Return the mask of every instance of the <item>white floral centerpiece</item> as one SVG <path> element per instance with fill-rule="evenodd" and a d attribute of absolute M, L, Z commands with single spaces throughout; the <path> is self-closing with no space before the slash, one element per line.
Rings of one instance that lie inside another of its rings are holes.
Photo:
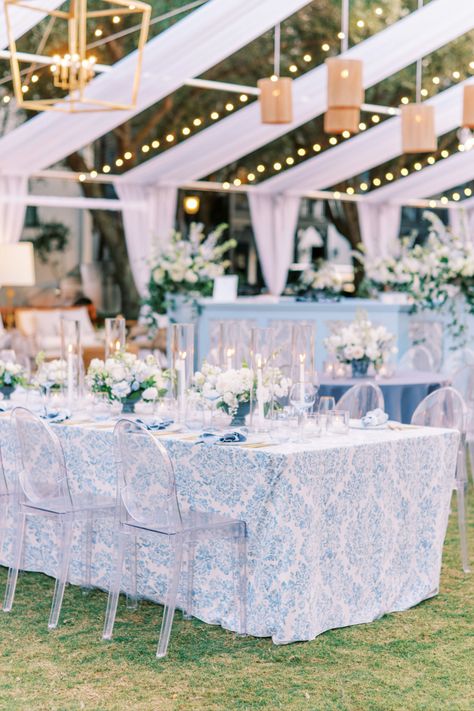
<path fill-rule="evenodd" d="M 123 412 L 133 412 L 136 404 L 140 399 L 149 402 L 154 402 L 163 397 L 167 393 L 169 373 L 161 369 L 158 365 L 155 357 L 151 355 L 144 360 L 139 360 L 135 354 L 127 353 L 119 353 L 105 361 L 98 359 L 92 359 L 87 374 L 87 382 L 92 392 L 104 394 L 111 401 L 121 401 Z"/>
<path fill-rule="evenodd" d="M 55 359 L 48 361 L 44 361 L 44 353 L 40 352 L 35 360 L 38 367 L 37 371 L 33 380 L 34 385 L 44 392 L 48 392 L 51 390 L 59 390 L 65 386 L 67 378 L 67 362 L 63 359 Z"/>
<path fill-rule="evenodd" d="M 335 265 L 327 261 L 321 260 L 316 264 L 316 268 L 310 268 L 305 270 L 301 275 L 299 281 L 299 289 L 303 292 L 322 292 L 325 294 L 335 296 L 341 293 L 343 285 L 343 280 Z"/>
<path fill-rule="evenodd" d="M 211 296 L 214 278 L 224 274 L 230 262 L 224 259 L 225 253 L 236 245 L 236 241 L 231 239 L 218 243 L 227 226 L 222 224 L 206 236 L 203 224 L 192 223 L 189 230 L 189 235 L 186 240 L 180 232 L 174 232 L 171 240 L 158 255 L 152 268 L 148 288 L 148 296 L 143 303 L 149 308 L 145 312 L 149 325 L 156 328 L 157 315 L 162 314 L 181 297 L 195 300 L 197 296 Z"/>
<path fill-rule="evenodd" d="M 383 326 L 374 326 L 368 318 L 366 313 L 361 311 L 357 313 L 355 320 L 348 325 L 341 328 L 339 332 L 332 335 L 324 340 L 324 344 L 328 352 L 336 357 L 339 362 L 352 365 L 353 378 L 366 376 L 370 363 L 377 367 L 383 364 L 389 354 L 398 351 L 394 345 L 395 337 Z"/>
<path fill-rule="evenodd" d="M 217 407 L 233 417 L 232 424 L 241 424 L 249 412 L 251 399 L 256 400 L 257 394 L 257 379 L 254 371 L 245 365 L 241 368 L 224 370 L 218 366 L 212 365 L 204 362 L 201 371 L 196 372 L 193 377 L 192 392 L 206 399 L 218 401 Z M 260 391 L 260 395 L 267 409 L 273 397 L 284 397 L 288 394 L 291 384 L 290 379 L 286 378 L 278 368 L 267 367 L 263 369 L 263 386 Z"/>
<path fill-rule="evenodd" d="M 22 366 L 16 362 L 0 360 L 0 392 L 5 400 L 10 399 L 12 392 L 20 385 L 26 385 L 26 377 L 25 372 Z"/>
<path fill-rule="evenodd" d="M 466 243 L 451 233 L 434 214 L 428 211 L 424 213 L 425 219 L 429 220 L 431 227 L 429 236 L 425 245 L 413 245 L 408 239 L 402 242 L 401 255 L 397 258 L 371 259 L 365 258 L 364 263 L 366 274 L 371 283 L 379 290 L 386 288 L 407 294 L 415 310 L 426 310 L 447 311 L 450 317 L 449 328 L 453 337 L 459 340 L 466 336 L 465 327 L 459 314 L 459 307 L 464 305 L 469 313 L 474 313 L 474 246 L 470 243 Z"/>

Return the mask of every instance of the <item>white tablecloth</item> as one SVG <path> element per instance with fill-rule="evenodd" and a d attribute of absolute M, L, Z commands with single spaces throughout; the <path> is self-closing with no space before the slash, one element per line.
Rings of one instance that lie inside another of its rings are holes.
<path fill-rule="evenodd" d="M 400 431 L 353 431 L 347 436 L 322 438 L 309 445 L 289 444 L 254 450 L 228 446 L 196 445 L 184 440 L 162 438 L 176 466 L 178 491 L 182 506 L 212 510 L 246 520 L 249 536 L 248 633 L 257 636 L 271 636 L 275 644 L 311 639 L 328 629 L 371 621 L 388 612 L 404 610 L 437 593 L 442 549 L 446 530 L 458 440 L 456 431 L 413 429 Z M 92 427 L 55 425 L 63 445 L 74 488 L 113 494 L 115 487 L 112 431 Z M 205 621 L 236 630 L 236 610 L 233 604 L 231 559 L 226 544 L 210 542 L 198 546 L 195 582 L 195 615 Z M 55 569 L 55 532 L 51 522 L 36 520 L 29 527 L 25 568 L 52 574 Z M 163 578 L 159 560 L 166 552 L 145 543 L 140 547 L 139 593 L 157 602 L 163 599 Z M 92 582 L 98 587 L 107 588 L 114 537 L 108 523 L 100 522 L 94 537 Z M 14 439 L 9 420 L 3 415 L 0 419 L 0 439 L 7 476 L 11 481 L 14 470 Z M 80 540 L 76 538 L 69 580 L 78 584 L 82 578 Z M 8 534 L 2 562 L 6 561 L 12 538 Z"/>
<path fill-rule="evenodd" d="M 382 390 L 385 402 L 385 409 L 392 420 L 409 423 L 418 404 L 429 394 L 440 387 L 449 384 L 449 380 L 445 375 L 438 373 L 409 372 L 405 373 L 399 373 L 390 378 L 347 378 L 335 379 L 322 375 L 320 379 L 320 395 L 332 395 L 337 400 L 351 387 L 362 382 L 371 382 L 377 384 Z"/>

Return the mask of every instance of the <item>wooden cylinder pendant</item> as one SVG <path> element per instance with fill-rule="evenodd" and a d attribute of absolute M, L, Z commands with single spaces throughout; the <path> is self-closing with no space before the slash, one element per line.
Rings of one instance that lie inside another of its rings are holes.
<path fill-rule="evenodd" d="M 435 128 L 435 118 L 434 107 L 420 103 L 406 104 L 401 107 L 402 141 L 402 149 L 404 153 L 418 153 L 431 152 L 437 150 L 437 138 Z"/>
<path fill-rule="evenodd" d="M 326 60 L 327 72 L 327 104 L 329 109 L 336 108 L 359 108 L 364 100 L 363 75 L 363 62 L 360 60 L 335 57 Z"/>
<path fill-rule="evenodd" d="M 274 77 L 261 79 L 258 82 L 261 118 L 262 123 L 267 124 L 278 124 L 291 123 L 293 119 L 292 94 L 292 79 L 288 77 Z"/>

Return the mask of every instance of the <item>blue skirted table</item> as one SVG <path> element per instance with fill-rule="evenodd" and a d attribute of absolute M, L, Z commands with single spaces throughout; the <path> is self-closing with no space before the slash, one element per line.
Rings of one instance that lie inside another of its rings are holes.
<path fill-rule="evenodd" d="M 397 374 L 390 378 L 376 378 L 358 379 L 351 378 L 335 379 L 325 376 L 320 376 L 319 396 L 333 396 L 337 402 L 350 387 L 365 382 L 371 382 L 377 384 L 383 392 L 385 404 L 385 410 L 389 415 L 390 419 L 408 424 L 417 406 L 428 394 L 445 385 L 449 385 L 449 379 L 444 375 L 437 373 L 409 372 Z"/>
<path fill-rule="evenodd" d="M 329 629 L 373 621 L 387 613 L 404 610 L 436 594 L 438 589 L 443 545 L 447 525 L 459 439 L 456 431 L 419 428 L 400 431 L 352 431 L 347 435 L 323 437 L 309 444 L 284 443 L 257 450 L 238 446 L 198 445 L 177 435 L 161 437 L 175 465 L 179 500 L 183 508 L 206 509 L 246 521 L 248 529 L 248 634 L 271 638 L 278 644 L 312 639 Z M 54 425 L 63 446 L 73 489 L 114 495 L 116 479 L 112 427 L 105 424 Z M 237 612 L 234 605 L 231 553 L 224 542 L 204 541 L 198 545 L 194 581 L 194 615 L 202 620 L 232 630 L 238 629 Z M 52 521 L 35 519 L 28 525 L 24 569 L 53 575 L 57 564 L 57 535 Z M 138 589 L 141 596 L 159 602 L 164 599 L 164 568 L 170 551 L 147 541 L 139 544 Z M 95 523 L 91 578 L 94 586 L 107 589 L 115 537 L 111 522 Z M 0 416 L 0 439 L 7 478 L 12 484 L 15 471 L 14 433 L 7 415 Z M 76 532 L 69 578 L 75 585 L 85 580 L 80 530 Z M 7 531 L 0 561 L 5 565 L 11 552 L 13 511 L 3 520 Z M 181 580 L 180 601 L 185 601 L 186 581 Z"/>

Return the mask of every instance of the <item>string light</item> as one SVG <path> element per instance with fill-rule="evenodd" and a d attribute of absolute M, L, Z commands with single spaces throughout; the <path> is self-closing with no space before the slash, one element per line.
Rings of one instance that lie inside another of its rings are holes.
<path fill-rule="evenodd" d="M 327 52 L 330 50 L 330 45 L 326 43 L 324 43 L 321 47 L 322 51 Z"/>
<path fill-rule="evenodd" d="M 390 182 L 391 181 L 395 178 L 394 177 L 393 173 L 389 172 L 388 171 L 385 175 L 386 180 Z"/>
<path fill-rule="evenodd" d="M 247 176 L 247 178 L 249 182 L 253 182 L 254 181 L 256 177 L 254 173 L 249 173 Z"/>
<path fill-rule="evenodd" d="M 193 121 L 193 125 L 196 127 L 198 127 L 202 124 L 202 120 L 199 118 L 195 118 Z"/>
<path fill-rule="evenodd" d="M 401 103 L 406 105 L 407 104 L 409 103 L 409 98 L 405 96 L 404 95 L 401 99 Z"/>
<path fill-rule="evenodd" d="M 281 170 L 282 166 L 283 165 L 279 162 L 275 162 L 273 165 L 274 170 L 278 171 Z"/>
<path fill-rule="evenodd" d="M 242 103 L 244 103 L 248 101 L 248 96 L 245 94 L 241 94 L 239 98 Z"/>
<path fill-rule="evenodd" d="M 362 20 L 358 20 L 356 24 L 358 28 L 362 28 L 361 29 L 365 26 L 365 22 Z"/>
<path fill-rule="evenodd" d="M 441 157 L 443 158 L 447 158 L 449 155 L 449 151 L 445 149 L 441 151 Z"/>
<path fill-rule="evenodd" d="M 338 142 L 336 137 L 330 137 L 329 140 L 330 145 L 336 145 L 337 143 Z"/>
<path fill-rule="evenodd" d="M 169 143 L 172 143 L 174 140 L 174 135 L 170 134 L 169 133 L 166 137 L 166 141 Z"/>
<path fill-rule="evenodd" d="M 434 76 L 432 79 L 432 83 L 439 86 L 440 80 L 438 76 Z"/>
<path fill-rule="evenodd" d="M 115 164 L 117 167 L 121 167 L 123 165 L 124 161 L 121 158 L 117 158 L 119 159 L 116 159 Z"/>
<path fill-rule="evenodd" d="M 3 103 L 8 104 L 10 102 L 11 98 L 9 95 L 5 95 L 3 98 Z"/>
<path fill-rule="evenodd" d="M 430 200 L 429 203 L 429 207 L 432 208 L 436 208 L 437 204 L 438 203 L 434 200 Z"/>
<path fill-rule="evenodd" d="M 346 130 L 345 129 L 342 133 L 343 138 L 350 138 L 351 134 L 350 131 Z"/>
<path fill-rule="evenodd" d="M 238 187 L 239 186 L 241 185 L 241 180 L 239 178 L 235 178 L 233 181 L 233 184 Z"/>
<path fill-rule="evenodd" d="M 367 183 L 364 182 L 360 184 L 360 190 L 364 191 L 368 190 L 368 186 L 369 187 Z"/>
<path fill-rule="evenodd" d="M 340 41 L 341 40 L 345 39 L 345 33 L 341 31 L 339 33 L 338 31 L 337 37 Z"/>
<path fill-rule="evenodd" d="M 228 189 L 230 188 L 230 183 L 228 182 L 224 182 L 222 185 L 223 189 L 227 190 Z"/>
<path fill-rule="evenodd" d="M 111 169 L 109 165 L 104 165 L 102 168 L 102 172 L 106 174 L 110 172 Z"/>
<path fill-rule="evenodd" d="M 146 144 L 142 146 L 141 149 L 143 153 L 148 153 L 150 149 L 149 145 Z"/>
<path fill-rule="evenodd" d="M 295 161 L 293 157 L 292 156 L 288 156 L 285 160 L 286 163 L 291 166 L 292 165 L 293 165 Z"/>
<path fill-rule="evenodd" d="M 461 197 L 459 193 L 457 192 L 455 192 L 454 194 L 453 192 L 452 199 L 455 201 L 459 201 Z"/>
<path fill-rule="evenodd" d="M 362 131 L 366 130 L 367 126 L 364 122 L 360 122 L 362 123 L 359 123 L 359 130 Z"/>
<path fill-rule="evenodd" d="M 339 199 L 341 196 L 340 192 L 339 191 L 335 191 L 333 194 L 333 196 L 335 199 Z"/>
<path fill-rule="evenodd" d="M 353 187 L 349 187 L 346 189 L 346 193 L 349 195 L 353 195 L 355 191 Z"/>
<path fill-rule="evenodd" d="M 447 204 L 449 202 L 447 197 L 446 196 L 442 196 L 440 200 L 441 203 L 443 204 Z"/>
<path fill-rule="evenodd" d="M 219 113 L 215 111 L 214 111 L 210 114 L 210 118 L 213 120 L 217 120 L 219 117 Z M 188 130 L 189 132 L 189 129 Z"/>
<path fill-rule="evenodd" d="M 112 22 L 115 24 L 119 24 L 121 20 L 121 18 L 117 15 L 115 15 L 114 17 L 113 15 Z"/>
<path fill-rule="evenodd" d="M 380 118 L 377 114 L 373 114 L 375 115 L 372 115 L 371 119 L 374 124 L 376 124 L 380 122 Z"/>
<path fill-rule="evenodd" d="M 429 156 L 427 159 L 427 163 L 431 165 L 433 165 L 436 161 L 435 157 L 433 156 Z"/>
<path fill-rule="evenodd" d="M 459 71 L 453 71 L 452 75 L 454 79 L 460 79 L 460 75 L 461 76 Z"/>
<path fill-rule="evenodd" d="M 230 112 L 231 111 L 234 109 L 234 105 L 230 102 L 225 105 L 225 109 Z"/>
<path fill-rule="evenodd" d="M 303 60 L 306 62 L 310 62 L 312 60 L 312 56 L 308 53 L 303 56 Z"/>
<path fill-rule="evenodd" d="M 86 179 L 86 175 L 83 173 L 82 173 L 78 176 L 78 180 L 81 182 L 84 182 Z"/>
<path fill-rule="evenodd" d="M 37 74 L 33 74 L 31 77 L 31 82 L 33 83 L 37 83 L 39 79 L 38 75 Z"/>
<path fill-rule="evenodd" d="M 404 177 L 408 176 L 409 172 L 409 170 L 405 167 L 403 167 L 400 172 L 403 177 Z"/>
<path fill-rule="evenodd" d="M 182 130 L 182 134 L 186 136 L 187 136 L 191 133 L 191 129 L 188 127 L 184 127 Z"/>
<path fill-rule="evenodd" d="M 95 37 L 99 38 L 102 37 L 103 33 L 103 30 L 97 27 L 94 33 Z"/>
<path fill-rule="evenodd" d="M 383 9 L 380 7 L 376 7 L 374 11 L 377 16 L 381 16 L 383 13 Z"/>
<path fill-rule="evenodd" d="M 98 173 L 96 170 L 92 170 L 90 173 L 90 177 L 94 179 L 95 178 L 97 177 Z"/>
<path fill-rule="evenodd" d="M 429 92 L 428 91 L 428 90 L 424 88 L 420 90 L 422 91 L 420 92 L 422 97 L 427 97 Z"/>
<path fill-rule="evenodd" d="M 378 178 L 374 178 L 372 182 L 375 187 L 379 187 L 381 184 L 381 180 Z"/>
<path fill-rule="evenodd" d="M 316 152 L 316 153 L 321 151 L 321 145 L 317 143 L 315 145 L 314 143 L 312 147 L 314 152 Z"/>
<path fill-rule="evenodd" d="M 418 162 L 417 161 L 414 165 L 414 169 L 417 171 L 421 170 L 422 168 L 422 164 Z"/>
<path fill-rule="evenodd" d="M 157 139 L 153 140 L 151 144 L 152 148 L 157 149 L 160 145 L 160 144 L 159 140 L 155 140 Z"/>
<path fill-rule="evenodd" d="M 260 173 L 263 173 L 265 170 L 265 166 L 263 164 L 259 164 L 257 167 L 257 171 Z"/>
<path fill-rule="evenodd" d="M 295 64 L 293 64 L 289 66 L 289 71 L 293 73 L 297 72 L 298 68 Z"/>
<path fill-rule="evenodd" d="M 472 194 L 472 189 L 470 188 L 465 188 L 464 191 L 464 193 L 466 197 L 470 197 Z"/>
<path fill-rule="evenodd" d="M 306 155 L 306 150 L 304 148 L 300 148 L 297 150 L 297 154 L 302 157 Z"/>

